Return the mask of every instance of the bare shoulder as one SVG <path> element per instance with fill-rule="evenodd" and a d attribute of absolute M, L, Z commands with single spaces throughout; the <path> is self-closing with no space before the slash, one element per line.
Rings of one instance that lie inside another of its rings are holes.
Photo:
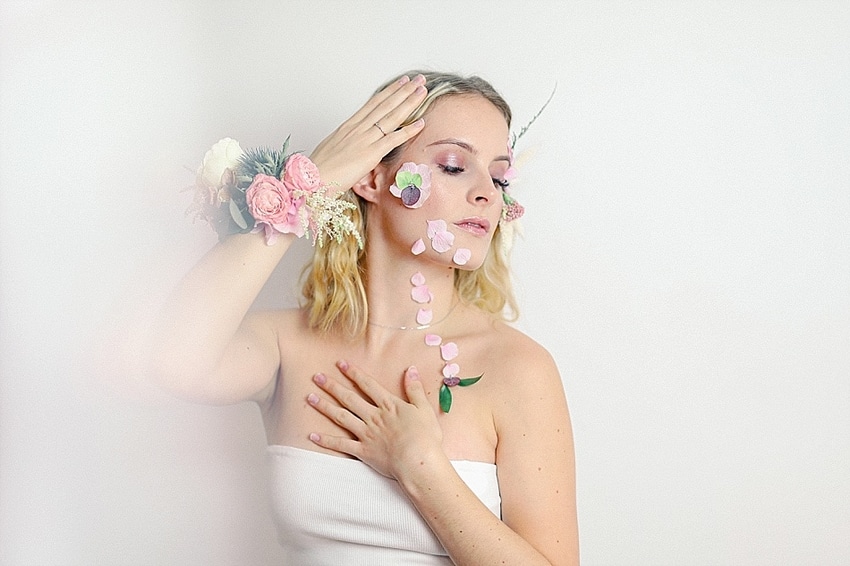
<path fill-rule="evenodd" d="M 512 387 L 523 383 L 526 388 L 531 383 L 549 382 L 561 389 L 561 383 L 560 376 L 554 360 L 548 350 L 536 341 L 521 331 L 501 321 L 495 321 L 488 337 L 488 358 L 494 361 L 494 366 L 499 368 L 500 380 L 506 385 Z"/>

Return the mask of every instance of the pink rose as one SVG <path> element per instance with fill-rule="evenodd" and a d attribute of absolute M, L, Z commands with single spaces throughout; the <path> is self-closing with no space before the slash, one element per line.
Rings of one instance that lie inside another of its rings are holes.
<path fill-rule="evenodd" d="M 275 178 L 267 175 L 257 174 L 246 192 L 246 200 L 249 211 L 256 221 L 254 232 L 260 231 L 260 224 L 264 227 L 267 244 L 271 245 L 275 240 L 278 233 L 292 233 L 299 237 L 304 236 L 304 229 L 299 216 L 299 210 L 304 202 L 304 198 L 293 199 L 288 188 L 282 182 Z"/>
<path fill-rule="evenodd" d="M 299 153 L 293 153 L 287 160 L 284 170 L 282 180 L 290 189 L 301 190 L 308 192 L 312 192 L 319 187 L 321 183 L 318 169 L 314 163 L 307 157 Z"/>

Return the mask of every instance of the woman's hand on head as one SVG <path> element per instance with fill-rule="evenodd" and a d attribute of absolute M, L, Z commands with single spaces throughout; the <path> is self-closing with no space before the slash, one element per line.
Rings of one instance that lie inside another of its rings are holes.
<path fill-rule="evenodd" d="M 442 431 L 415 367 L 410 367 L 404 374 L 404 390 L 409 402 L 394 395 L 361 370 L 344 362 L 339 362 L 338 369 L 354 383 L 363 395 L 322 374 L 315 375 L 314 381 L 322 390 L 336 400 L 337 404 L 313 394 L 308 395 L 308 402 L 329 419 L 351 433 L 355 438 L 313 433 L 309 438 L 319 446 L 356 457 L 383 475 L 397 479 L 408 470 L 412 470 L 423 461 L 442 454 Z"/>
<path fill-rule="evenodd" d="M 373 96 L 368 102 L 320 143 L 309 157 L 318 167 L 323 182 L 343 190 L 350 188 L 378 165 L 381 159 L 394 148 L 399 146 L 419 133 L 424 125 L 424 120 L 419 120 L 402 128 L 398 128 L 426 97 L 425 78 L 419 75 L 413 79 L 404 76 Z"/>

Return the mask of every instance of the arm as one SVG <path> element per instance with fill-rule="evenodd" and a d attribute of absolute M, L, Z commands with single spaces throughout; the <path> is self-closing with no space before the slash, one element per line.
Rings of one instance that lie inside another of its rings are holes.
<path fill-rule="evenodd" d="M 166 389 L 178 395 L 212 403 L 230 403 L 248 399 L 263 400 L 273 388 L 281 359 L 274 318 L 266 314 L 248 314 L 250 306 L 293 241 L 294 236 L 285 234 L 273 246 L 266 246 L 262 234 L 235 234 L 214 247 L 184 278 L 170 299 L 156 326 L 148 358 L 152 376 Z M 417 134 L 424 124 L 420 122 L 395 130 L 424 98 L 423 78 L 418 77 L 411 81 L 405 77 L 374 96 L 359 110 L 317 146 L 310 157 L 319 169 L 323 180 L 346 190 L 371 171 L 388 152 Z M 388 133 L 384 136 L 373 124 L 379 120 Z"/>
<path fill-rule="evenodd" d="M 357 440 L 326 435 L 311 435 L 312 440 L 323 447 L 353 455 L 387 476 L 395 478 L 458 566 L 493 564 L 544 565 L 578 565 L 578 545 L 575 503 L 573 446 L 568 412 L 558 372 L 549 357 L 536 352 L 534 356 L 522 356 L 528 362 L 523 365 L 524 389 L 512 392 L 503 412 L 496 415 L 499 440 L 497 459 L 503 518 L 502 522 L 488 510 L 457 474 L 441 448 L 442 435 L 434 413 L 414 367 L 407 371 L 404 382 L 410 404 L 392 396 L 371 378 L 344 364 L 339 367 L 371 400 L 372 404 L 332 379 L 321 376 L 316 382 L 340 403 L 341 407 L 312 395 L 308 401 L 324 414 L 353 433 Z"/>

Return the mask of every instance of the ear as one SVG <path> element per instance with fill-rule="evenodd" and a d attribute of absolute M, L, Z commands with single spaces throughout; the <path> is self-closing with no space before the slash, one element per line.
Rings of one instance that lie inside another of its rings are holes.
<path fill-rule="evenodd" d="M 389 192 L 388 189 L 391 182 L 387 169 L 383 164 L 379 164 L 376 168 L 369 172 L 359 181 L 353 185 L 352 189 L 355 193 L 366 201 L 374 204 L 379 202 L 382 195 Z"/>

